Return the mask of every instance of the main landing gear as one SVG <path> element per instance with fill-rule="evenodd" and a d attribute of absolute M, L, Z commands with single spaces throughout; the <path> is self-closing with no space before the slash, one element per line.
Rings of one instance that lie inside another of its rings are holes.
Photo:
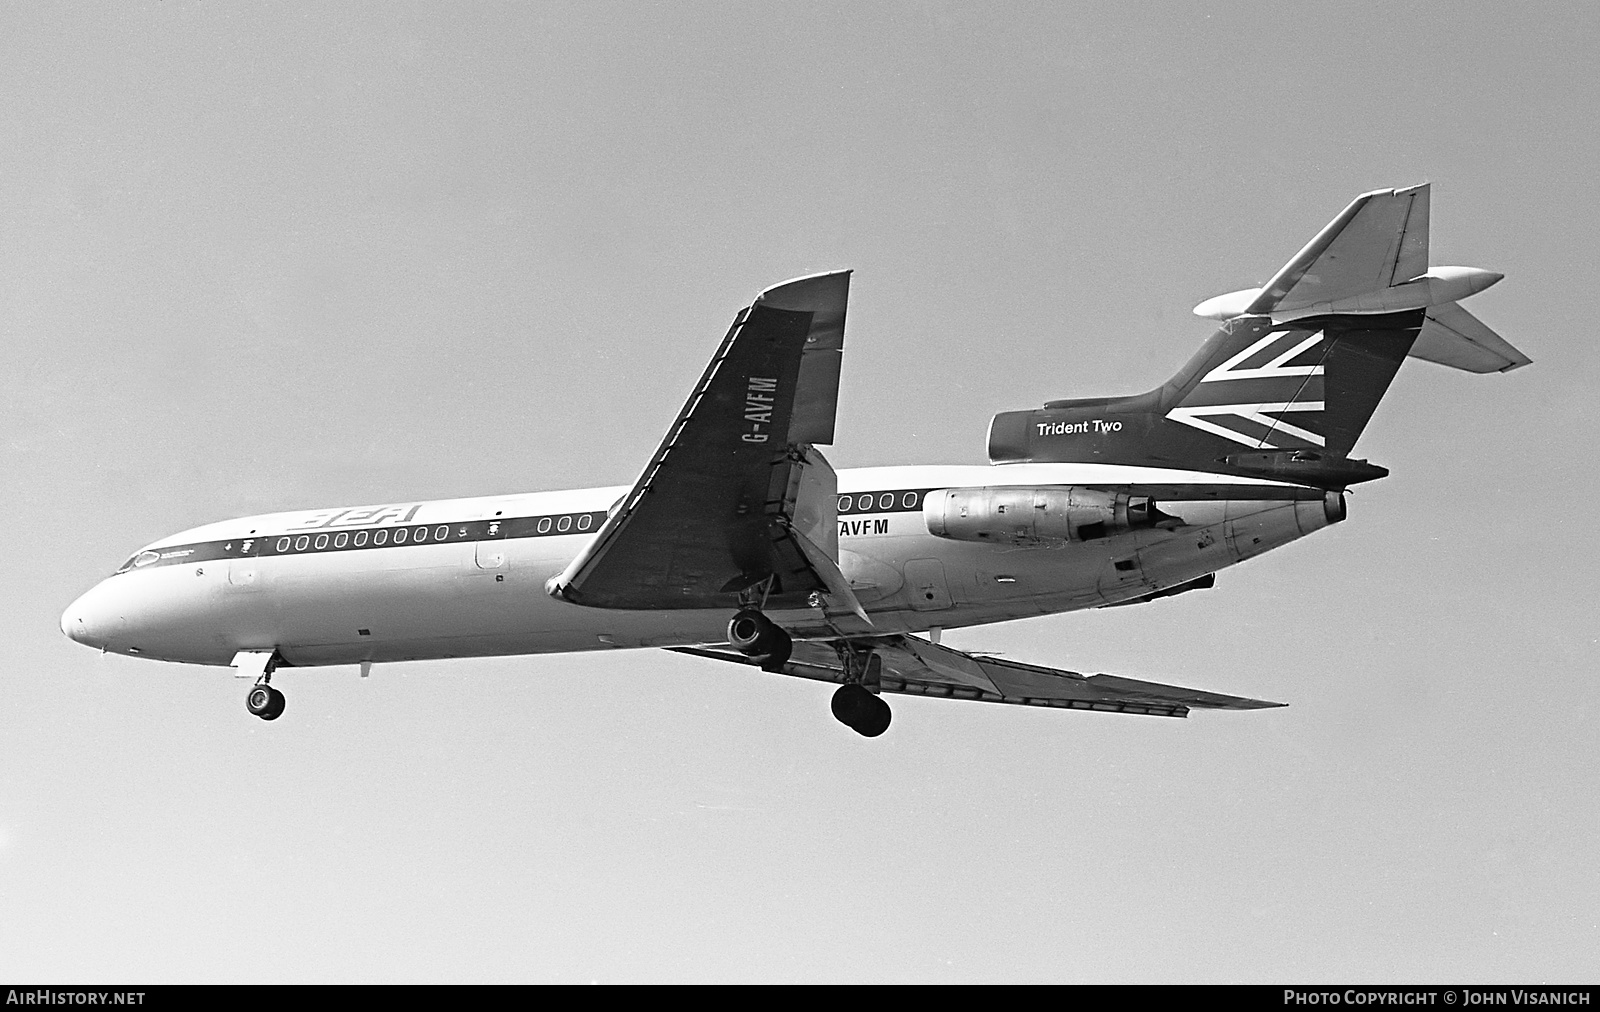
<path fill-rule="evenodd" d="M 729 644 L 742 653 L 758 661 L 763 670 L 778 672 L 789 659 L 792 651 L 792 640 L 788 633 L 755 608 L 747 608 L 737 612 L 729 622 L 727 631 Z"/>
<path fill-rule="evenodd" d="M 831 700 L 831 710 L 836 719 L 865 737 L 876 737 L 882 735 L 890 725 L 892 713 L 887 703 L 859 684 L 850 683 L 839 686 Z"/>
<path fill-rule="evenodd" d="M 890 726 L 892 715 L 890 708 L 877 693 L 883 659 L 869 648 L 865 650 L 857 649 L 847 642 L 839 642 L 836 647 L 844 667 L 846 682 L 837 689 L 831 701 L 831 710 L 836 719 L 865 737 L 881 736 Z"/>
<path fill-rule="evenodd" d="M 889 707 L 877 694 L 883 659 L 869 648 L 862 649 L 846 641 L 837 641 L 836 646 L 845 674 L 845 683 L 836 690 L 831 702 L 831 710 L 836 719 L 865 737 L 879 737 L 889 728 L 892 715 Z M 764 670 L 780 672 L 792 654 L 792 640 L 787 632 L 754 607 L 746 607 L 735 614 L 728 624 L 727 637 L 729 644 L 743 654 L 757 661 Z"/>

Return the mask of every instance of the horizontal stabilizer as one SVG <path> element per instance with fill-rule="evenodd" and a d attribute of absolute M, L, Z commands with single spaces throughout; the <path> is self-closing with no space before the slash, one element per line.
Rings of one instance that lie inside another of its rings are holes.
<path fill-rule="evenodd" d="M 1429 184 L 1402 189 L 1373 191 L 1359 196 L 1275 275 L 1264 287 L 1248 311 L 1252 313 L 1285 312 L 1394 287 L 1424 274 L 1428 269 L 1429 229 Z"/>
<path fill-rule="evenodd" d="M 1094 490 L 1125 494 L 1133 498 L 1145 497 L 1162 502 L 1228 501 L 1321 501 L 1325 496 L 1323 489 L 1285 482 L 1271 484 L 1237 481 L 1209 483 L 1147 483 L 1109 484 L 1089 483 L 1081 487 Z"/>
<path fill-rule="evenodd" d="M 1186 718 L 1191 708 L 1240 710 L 1278 707 L 1284 704 L 1102 674 L 1089 675 L 982 655 L 969 654 L 906 635 L 851 638 L 851 646 L 872 649 L 882 661 L 877 688 L 885 692 L 1022 705 Z M 781 673 L 839 684 L 847 679 L 833 642 L 797 641 Z M 669 648 L 676 652 L 751 665 L 761 663 L 726 646 Z"/>
<path fill-rule="evenodd" d="M 1506 372 L 1530 364 L 1531 360 L 1457 303 L 1452 302 L 1429 308 L 1421 331 L 1409 354 L 1414 357 L 1475 373 Z"/>

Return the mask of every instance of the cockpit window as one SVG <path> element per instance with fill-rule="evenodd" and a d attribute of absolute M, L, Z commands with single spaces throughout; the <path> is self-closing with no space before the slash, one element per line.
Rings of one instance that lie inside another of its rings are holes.
<path fill-rule="evenodd" d="M 118 574 L 149 565 L 160 560 L 160 553 L 150 550 L 143 550 L 131 557 L 120 567 L 116 570 Z"/>

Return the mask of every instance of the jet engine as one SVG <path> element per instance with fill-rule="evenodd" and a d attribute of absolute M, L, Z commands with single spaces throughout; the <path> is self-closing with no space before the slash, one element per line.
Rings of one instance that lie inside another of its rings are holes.
<path fill-rule="evenodd" d="M 988 487 L 934 490 L 924 500 L 924 520 L 931 535 L 954 540 L 1028 547 L 1059 546 L 1071 542 L 1090 541 L 1137 529 L 1151 527 L 1162 521 L 1182 522 L 1161 512 L 1151 498 L 1079 488 Z"/>

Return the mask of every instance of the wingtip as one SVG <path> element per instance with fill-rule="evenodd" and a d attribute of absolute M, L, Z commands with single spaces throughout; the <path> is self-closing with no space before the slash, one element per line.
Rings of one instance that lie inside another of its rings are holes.
<path fill-rule="evenodd" d="M 841 269 L 802 276 L 785 281 L 765 289 L 756 299 L 756 303 L 777 309 L 814 310 L 831 302 L 842 302 L 847 298 L 849 282 L 853 269 Z"/>
<path fill-rule="evenodd" d="M 1390 188 L 1381 188 L 1359 194 L 1356 200 L 1381 196 L 1401 195 L 1426 190 L 1431 187 L 1431 182 L 1426 181 L 1421 183 L 1407 186 Z"/>
<path fill-rule="evenodd" d="M 1202 708 L 1236 710 L 1251 710 L 1281 708 L 1288 707 L 1288 703 L 1240 697 L 1229 697 L 1227 702 L 1213 705 L 1190 703 L 1189 705 Z"/>

